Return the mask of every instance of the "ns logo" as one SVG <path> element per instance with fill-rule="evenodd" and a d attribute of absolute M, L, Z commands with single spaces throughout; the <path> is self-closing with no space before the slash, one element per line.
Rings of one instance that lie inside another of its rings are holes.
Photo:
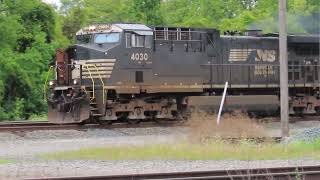
<path fill-rule="evenodd" d="M 258 62 L 275 62 L 276 58 L 276 50 L 266 50 L 258 49 L 256 50 L 257 54 L 255 58 L 255 61 Z"/>

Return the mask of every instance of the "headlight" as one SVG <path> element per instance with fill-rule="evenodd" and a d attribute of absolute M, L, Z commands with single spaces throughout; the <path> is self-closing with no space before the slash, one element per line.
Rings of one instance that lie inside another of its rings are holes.
<path fill-rule="evenodd" d="M 54 85 L 54 81 L 49 81 L 49 85 L 52 86 Z"/>
<path fill-rule="evenodd" d="M 73 82 L 74 85 L 77 85 L 78 84 L 78 80 L 76 79 L 74 79 Z"/>

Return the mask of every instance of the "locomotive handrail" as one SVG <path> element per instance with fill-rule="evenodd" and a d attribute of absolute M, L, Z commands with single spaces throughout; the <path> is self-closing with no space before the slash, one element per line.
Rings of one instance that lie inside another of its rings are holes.
<path fill-rule="evenodd" d="M 188 42 L 192 41 L 196 42 L 200 42 L 202 41 L 200 37 L 200 39 L 194 39 L 192 38 L 195 33 L 200 34 L 204 34 L 208 33 L 205 31 L 189 30 L 191 29 L 186 30 L 182 30 L 177 28 L 175 30 L 163 29 L 156 29 L 155 27 L 154 31 L 155 37 L 154 35 L 154 40 L 160 41 L 158 40 L 171 41 L 175 41 L 180 42 L 180 41 L 184 42 Z M 187 34 L 187 39 L 181 39 L 181 34 Z M 161 33 L 163 33 L 163 35 L 156 34 L 160 32 Z M 170 36 L 174 36 L 176 38 L 170 38 Z"/>
<path fill-rule="evenodd" d="M 190 42 L 201 42 L 201 40 L 169 40 L 159 39 L 155 39 L 153 40 L 160 41 L 166 41 L 179 42 L 187 41 Z"/>
<path fill-rule="evenodd" d="M 207 63 L 209 64 L 201 64 L 201 66 L 258 66 L 262 65 L 260 66 L 266 65 L 273 66 L 277 67 L 281 65 L 277 64 L 266 63 L 256 64 L 246 64 L 238 63 L 222 64 L 213 64 Z M 320 64 L 302 64 L 298 65 L 288 65 L 288 67 L 305 67 L 309 66 L 314 67 L 320 67 Z"/>
<path fill-rule="evenodd" d="M 103 103 L 105 103 L 105 101 L 104 96 L 105 98 L 105 93 L 104 89 L 105 85 L 102 78 L 101 74 L 98 70 L 98 69 L 96 65 L 92 65 L 84 64 L 83 66 L 89 73 L 90 78 L 92 83 L 93 89 L 93 93 L 92 91 L 93 95 L 92 98 L 95 98 L 95 84 L 92 74 L 92 69 L 90 70 L 89 66 L 95 67 L 94 68 L 99 76 L 99 78 L 103 86 Z M 51 71 L 54 67 L 56 70 L 58 66 L 57 65 L 54 65 L 50 66 L 46 79 L 43 90 L 44 95 L 44 99 L 46 99 L 46 94 L 45 96 L 46 91 L 47 81 L 48 81 L 49 75 Z M 64 66 L 73 66 L 76 64 L 67 64 Z"/>
<path fill-rule="evenodd" d="M 92 88 L 93 86 L 92 93 L 93 93 L 92 97 L 94 100 L 95 96 L 95 85 L 94 80 L 92 76 L 92 74 L 89 68 L 87 67 L 90 65 L 84 64 L 84 67 L 88 70 L 92 83 Z"/>
<path fill-rule="evenodd" d="M 194 30 L 190 31 L 180 30 L 181 31 L 173 30 L 158 30 L 156 29 L 153 31 L 158 32 L 180 32 L 187 33 L 185 32 L 192 33 L 200 33 L 204 34 L 208 32 L 205 31 L 200 31 Z"/>
<path fill-rule="evenodd" d="M 94 63 L 94 66 L 96 70 L 96 71 L 98 74 L 101 82 L 103 86 L 103 104 L 105 104 L 105 93 L 104 89 L 105 85 L 101 76 L 100 72 L 99 72 L 97 67 Z"/>
<path fill-rule="evenodd" d="M 47 74 L 45 82 L 43 89 L 43 97 L 46 102 L 47 97 L 46 94 L 47 87 L 47 84 L 51 70 L 53 69 L 53 66 L 50 66 L 48 71 Z"/>

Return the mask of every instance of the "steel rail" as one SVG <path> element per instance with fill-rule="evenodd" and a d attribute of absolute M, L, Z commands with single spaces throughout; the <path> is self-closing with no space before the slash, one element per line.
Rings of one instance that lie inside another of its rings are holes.
<path fill-rule="evenodd" d="M 109 129 L 130 128 L 138 128 L 159 127 L 169 127 L 184 126 L 180 123 L 176 122 L 165 123 L 159 124 L 155 122 L 146 122 L 139 124 L 134 124 L 118 123 L 110 125 L 92 124 L 81 125 L 77 124 L 54 124 L 47 122 L 14 122 L 12 123 L 6 122 L 4 123 L 0 123 L 0 132 L 5 132 L 26 131 L 47 130 L 78 130 L 99 129 Z"/>
<path fill-rule="evenodd" d="M 23 123 L 19 122 L 20 123 L 0 123 L 0 132 L 26 132 L 42 130 L 79 130 L 83 131 L 91 129 L 108 129 L 112 130 L 112 129 L 135 128 L 139 128 L 162 127 L 190 127 L 184 124 L 175 122 L 169 123 L 165 123 L 159 124 L 155 122 L 147 122 L 139 124 L 124 124 L 122 123 L 110 125 L 90 124 L 85 125 L 73 124 L 63 124 L 59 125 L 46 122 Z M 280 137 L 209 137 L 209 136 L 204 139 L 223 141 L 231 143 L 237 143 L 247 141 L 254 143 L 273 142 L 281 142 L 282 138 Z"/>
<path fill-rule="evenodd" d="M 254 180 L 271 179 L 283 180 L 292 179 L 297 179 L 316 180 L 320 179 L 320 164 L 315 166 L 308 166 L 286 167 L 275 167 L 265 168 L 243 169 L 232 169 L 224 170 L 204 171 L 182 172 L 160 173 L 136 174 L 119 175 L 97 176 L 75 177 L 56 177 L 36 178 L 32 180 L 40 180 L 44 179 L 51 180 L 81 180 L 85 179 L 92 180 L 112 180 L 139 180 L 162 179 L 171 179 L 175 180 L 188 179 L 205 179 L 228 180 L 233 180 L 256 179 Z"/>
<path fill-rule="evenodd" d="M 182 127 L 188 127 L 188 121 L 171 121 L 166 121 L 161 122 L 149 121 L 145 121 L 138 124 L 129 124 L 125 122 L 117 122 L 110 125 L 106 124 L 88 124 L 84 125 L 74 124 L 54 124 L 47 121 L 37 121 L 33 122 L 23 121 L 10 121 L 0 122 L 0 132 L 7 131 L 24 131 L 47 130 L 57 130 L 61 129 L 72 130 L 70 129 L 79 130 L 84 130 L 92 128 L 101 129 L 106 129 L 129 128 L 136 128 L 159 127 L 173 127 L 177 126 Z M 295 123 L 301 121 L 318 121 L 320 120 L 319 116 L 306 116 L 304 117 L 291 117 L 290 122 Z M 270 118 L 266 119 L 257 119 L 258 122 L 276 122 L 281 120 L 275 118 Z M 264 142 L 268 138 L 262 137 L 256 137 L 250 138 L 250 137 L 246 140 L 254 140 L 257 142 Z M 240 139 L 243 140 L 243 138 L 235 138 L 229 137 L 231 138 L 224 138 L 232 142 L 236 142 Z M 279 137 L 272 137 L 275 141 L 279 141 L 282 139 Z"/>
<path fill-rule="evenodd" d="M 83 131 L 91 129 L 107 129 L 112 130 L 112 129 L 135 128 L 139 128 L 162 127 L 190 127 L 184 124 L 174 123 L 167 123 L 159 124 L 155 122 L 147 122 L 140 124 L 115 124 L 111 125 L 89 124 L 85 125 L 73 124 L 63 124 L 59 125 L 46 122 L 27 123 L 23 123 L 19 122 L 20 123 L 0 123 L 0 132 L 14 132 L 12 133 L 21 132 L 28 132 L 42 130 L 76 130 Z M 209 136 L 204 139 L 211 140 L 224 141 L 230 143 L 234 143 L 234 144 L 246 141 L 254 143 L 275 142 L 281 142 L 283 137 L 211 137 Z"/>
<path fill-rule="evenodd" d="M 320 119 L 320 117 L 319 116 L 311 115 L 304 115 L 302 116 L 290 116 L 289 118 L 289 122 L 293 122 L 306 121 L 319 121 Z"/>
<path fill-rule="evenodd" d="M 0 132 L 4 132 L 25 131 L 46 130 L 65 129 L 72 129 L 79 125 L 72 124 L 64 125 L 58 125 L 47 122 L 28 122 L 24 123 L 18 122 L 20 123 L 0 123 Z"/>

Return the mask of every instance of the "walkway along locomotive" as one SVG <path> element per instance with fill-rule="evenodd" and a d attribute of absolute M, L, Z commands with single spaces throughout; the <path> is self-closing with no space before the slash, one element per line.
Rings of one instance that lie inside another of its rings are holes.
<path fill-rule="evenodd" d="M 273 113 L 279 109 L 279 71 L 278 38 L 276 34 L 265 35 L 258 32 L 249 32 L 243 36 L 222 36 L 216 29 L 206 29 L 171 27 L 156 27 L 150 28 L 141 24 L 98 24 L 81 29 L 76 35 L 77 43 L 65 50 L 58 50 L 54 68 L 56 76 L 55 80 L 50 81 L 50 94 L 48 98 L 49 115 L 49 121 L 55 123 L 76 123 L 85 122 L 89 120 L 110 123 L 116 120 L 125 120 L 133 123 L 147 119 L 176 119 L 183 118 L 188 107 L 192 106 L 209 107 L 214 108 L 218 106 L 225 82 L 229 81 L 228 95 L 226 102 L 225 110 L 237 108 L 244 109 L 250 112 L 258 112 Z M 315 113 L 320 113 L 320 99 L 319 91 L 320 85 L 319 62 L 319 35 L 288 35 L 290 114 Z"/>

